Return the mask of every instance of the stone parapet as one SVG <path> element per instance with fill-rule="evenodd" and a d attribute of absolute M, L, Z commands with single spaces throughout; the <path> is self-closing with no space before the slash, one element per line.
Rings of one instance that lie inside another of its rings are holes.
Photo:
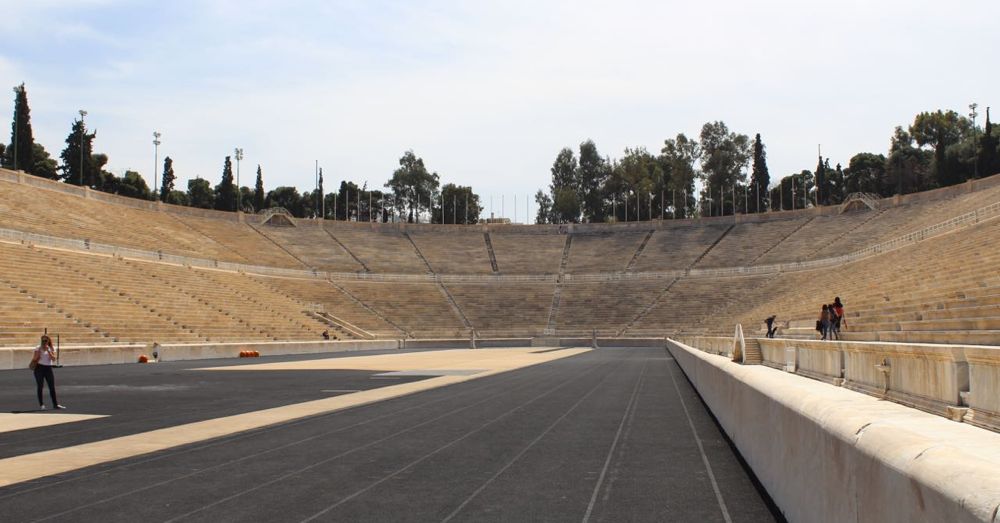
<path fill-rule="evenodd" d="M 969 346 L 904 343 L 806 340 L 759 338 L 764 365 L 897 402 L 957 420 L 965 413 L 965 396 L 976 397 L 968 391 L 978 391 L 979 397 L 999 397 L 996 383 L 1000 383 L 1000 349 L 982 348 Z M 732 337 L 675 337 L 676 340 L 708 353 L 731 356 Z M 978 354 L 976 374 L 979 390 L 972 382 L 968 354 Z M 1000 413 L 1000 399 L 993 404 L 982 404 L 981 420 L 989 413 Z"/>
<path fill-rule="evenodd" d="M 966 403 L 969 407 L 969 411 L 965 414 L 964 421 L 976 425 L 1000 431 L 1000 348 L 993 347 L 985 348 L 966 348 L 965 356 L 969 369 L 969 393 L 965 395 Z"/>
<path fill-rule="evenodd" d="M 913 409 L 762 366 L 743 366 L 674 341 L 667 341 L 669 350 L 782 513 L 789 521 L 869 521 L 892 522 L 933 521 L 994 521 L 1000 501 L 1000 435 Z"/>

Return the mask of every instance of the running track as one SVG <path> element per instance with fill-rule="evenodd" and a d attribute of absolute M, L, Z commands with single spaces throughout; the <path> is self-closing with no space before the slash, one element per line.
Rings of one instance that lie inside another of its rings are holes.
<path fill-rule="evenodd" d="M 0 489 L 0 512 L 4 521 L 601 521 L 772 521 L 775 517 L 680 369 L 662 348 L 600 349 L 559 360 L 407 396 L 66 473 Z M 192 363 L 158 364 L 141 377 L 147 387 L 94 393 L 89 400 L 106 407 L 74 402 L 70 392 L 115 379 L 135 379 L 134 365 L 58 369 L 63 401 L 76 411 L 112 414 L 109 418 L 0 434 L 0 453 L 9 456 L 307 399 L 319 394 L 385 386 L 366 372 L 281 373 L 250 379 L 240 373 L 225 373 L 208 384 Z M 29 372 L 0 372 L 0 401 L 8 411 L 34 403 Z M 187 391 L 173 394 L 170 401 L 154 394 L 172 389 Z M 200 380 L 198 387 L 185 387 L 186 380 Z"/>

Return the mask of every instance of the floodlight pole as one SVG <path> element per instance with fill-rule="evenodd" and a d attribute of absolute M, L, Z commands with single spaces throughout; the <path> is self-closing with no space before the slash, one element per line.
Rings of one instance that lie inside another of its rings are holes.
<path fill-rule="evenodd" d="M 159 193 L 158 180 L 158 147 L 162 142 L 158 139 L 162 136 L 158 131 L 154 131 L 153 134 L 154 139 L 152 143 L 153 143 L 154 147 L 154 197 L 159 198 L 158 191 Z"/>
<path fill-rule="evenodd" d="M 234 154 L 237 164 L 236 192 L 237 200 L 237 210 L 238 212 L 242 211 L 241 201 L 240 180 L 240 162 L 243 158 L 243 149 L 238 147 L 234 149 Z"/>

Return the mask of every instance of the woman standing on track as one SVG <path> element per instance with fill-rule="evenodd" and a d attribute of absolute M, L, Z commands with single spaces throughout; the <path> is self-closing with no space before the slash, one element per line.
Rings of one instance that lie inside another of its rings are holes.
<path fill-rule="evenodd" d="M 32 367 L 37 387 L 37 396 L 39 404 L 39 410 L 44 410 L 45 406 L 43 400 L 43 381 L 47 381 L 51 400 L 54 409 L 62 409 L 66 408 L 58 403 L 56 393 L 54 375 L 52 368 L 56 361 L 56 357 L 50 336 L 42 335 L 40 345 L 34 350 L 32 361 Z"/>

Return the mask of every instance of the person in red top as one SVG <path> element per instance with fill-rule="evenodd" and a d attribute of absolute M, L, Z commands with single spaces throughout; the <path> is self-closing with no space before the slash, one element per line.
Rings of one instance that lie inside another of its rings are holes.
<path fill-rule="evenodd" d="M 840 340 L 840 330 L 842 325 L 846 327 L 847 322 L 844 317 L 845 311 L 840 297 L 836 297 L 832 307 L 833 308 L 832 323 L 833 333 L 836 339 Z"/>

